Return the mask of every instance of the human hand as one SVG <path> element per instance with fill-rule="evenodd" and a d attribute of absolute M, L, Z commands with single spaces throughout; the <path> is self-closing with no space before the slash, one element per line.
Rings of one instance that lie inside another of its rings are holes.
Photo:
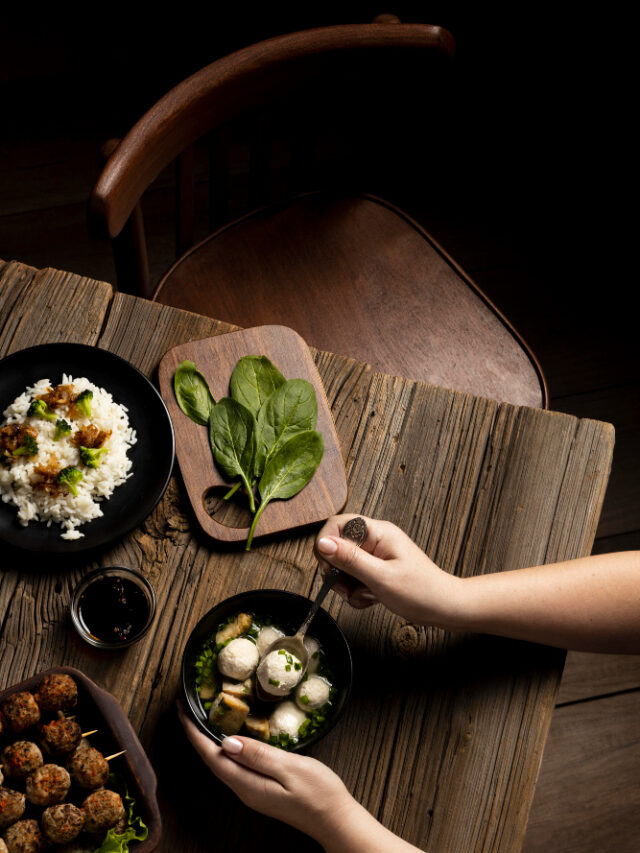
<path fill-rule="evenodd" d="M 343 570 L 348 577 L 338 579 L 333 588 L 356 608 L 363 608 L 379 602 L 394 612 L 414 623 L 447 626 L 454 611 L 460 580 L 437 567 L 414 542 L 395 525 L 387 521 L 365 518 L 368 530 L 367 537 L 361 547 L 339 536 L 346 522 L 356 516 L 347 514 L 330 517 L 316 537 L 315 552 L 322 566 L 328 563 Z"/>
<path fill-rule="evenodd" d="M 234 736 L 225 738 L 221 748 L 205 736 L 185 714 L 183 707 L 178 705 L 179 717 L 189 739 L 204 762 L 219 779 L 231 788 L 244 804 L 264 814 L 289 824 L 313 837 L 322 844 L 340 822 L 350 820 L 349 813 L 361 810 L 337 775 L 320 761 L 271 746 L 249 737 Z"/>

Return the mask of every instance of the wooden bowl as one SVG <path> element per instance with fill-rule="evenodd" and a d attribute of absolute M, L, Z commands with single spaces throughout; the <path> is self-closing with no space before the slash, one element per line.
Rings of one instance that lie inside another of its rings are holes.
<path fill-rule="evenodd" d="M 145 841 L 130 843 L 131 853 L 146 853 L 155 849 L 161 837 L 162 825 L 156 796 L 157 782 L 153 769 L 140 742 L 127 717 L 115 697 L 101 688 L 79 670 L 71 667 L 61 666 L 46 670 L 0 692 L 0 703 L 16 692 L 27 691 L 34 693 L 44 677 L 54 673 L 64 673 L 74 678 L 78 687 L 78 703 L 73 713 L 84 731 L 99 729 L 91 738 L 91 743 L 105 755 L 110 755 L 125 749 L 126 753 L 113 760 L 112 771 L 123 775 L 129 794 L 136 799 L 135 814 L 140 816 L 150 831 Z M 15 739 L 31 739 L 31 729 L 15 736 Z M 2 740 L 6 746 L 6 738 Z"/>
<path fill-rule="evenodd" d="M 220 602 L 203 616 L 188 638 L 182 660 L 182 683 L 186 704 L 192 717 L 201 730 L 210 738 L 220 744 L 222 737 L 210 727 L 207 714 L 197 691 L 195 681 L 195 663 L 206 640 L 215 633 L 219 624 L 236 613 L 247 612 L 263 616 L 269 615 L 274 623 L 282 626 L 289 636 L 295 633 L 308 613 L 311 603 L 309 599 L 294 593 L 273 589 L 245 591 Z M 344 634 L 333 618 L 320 607 L 306 633 L 320 642 L 334 677 L 334 685 L 338 691 L 333 701 L 334 710 L 326 726 L 315 735 L 293 747 L 288 751 L 301 751 L 321 739 L 335 726 L 347 703 L 352 686 L 353 670 L 351 652 Z"/>

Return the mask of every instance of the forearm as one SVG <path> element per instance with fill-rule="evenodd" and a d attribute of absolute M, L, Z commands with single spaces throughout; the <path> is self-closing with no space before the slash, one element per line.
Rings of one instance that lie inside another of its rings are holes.
<path fill-rule="evenodd" d="M 397 853 L 420 853 L 419 849 L 403 840 L 385 828 L 363 807 L 353 799 L 345 811 L 328 817 L 327 821 L 313 836 L 321 845 L 327 853 Z"/>
<path fill-rule="evenodd" d="M 461 579 L 455 582 L 453 599 L 442 622 L 448 629 L 489 633 L 571 649 L 596 652 L 640 653 L 640 552 L 623 552 L 588 557 L 551 565 Z"/>

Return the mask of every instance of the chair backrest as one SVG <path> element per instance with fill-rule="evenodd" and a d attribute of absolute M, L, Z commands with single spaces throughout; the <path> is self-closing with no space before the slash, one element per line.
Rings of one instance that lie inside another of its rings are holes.
<path fill-rule="evenodd" d="M 375 90 L 386 77 L 392 79 L 401 59 L 409 57 L 425 66 L 453 56 L 454 38 L 444 29 L 422 24 L 376 23 L 320 28 L 276 37 L 243 49 L 216 61 L 189 77 L 156 103 L 137 123 L 111 153 L 92 192 L 89 205 L 90 231 L 113 238 L 119 286 L 150 295 L 139 201 L 145 191 L 172 161 L 177 160 L 177 254 L 184 252 L 194 241 L 193 144 L 237 117 L 258 108 L 258 121 L 252 125 L 249 185 L 249 201 L 255 208 L 265 201 L 266 167 L 270 154 L 264 119 L 264 105 L 293 96 L 306 98 L 308 115 L 317 105 L 319 114 L 327 107 L 316 100 L 326 79 L 346 85 L 352 73 L 365 77 L 378 103 L 371 135 L 396 132 L 394 121 L 384 120 L 394 105 L 393 91 Z M 225 222 L 226 208 L 224 189 L 229 169 L 215 143 L 211 153 L 209 223 L 211 229 Z M 424 100 L 415 104 L 416 112 L 426 115 L 430 91 L 420 79 Z M 294 184 L 303 156 L 295 145 L 292 151 Z M 299 183 L 295 189 L 312 189 Z M 302 136 L 312 133 L 307 126 Z"/>

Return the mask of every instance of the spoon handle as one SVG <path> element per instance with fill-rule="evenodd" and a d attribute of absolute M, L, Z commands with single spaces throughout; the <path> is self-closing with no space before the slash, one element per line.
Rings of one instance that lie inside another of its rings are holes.
<path fill-rule="evenodd" d="M 296 634 L 297 637 L 302 638 L 321 604 L 329 591 L 337 579 L 342 573 L 340 569 L 330 566 L 323 583 L 315 599 L 305 620 Z M 342 531 L 342 537 L 354 542 L 359 547 L 363 544 L 367 535 L 367 525 L 363 518 L 357 517 L 347 522 Z"/>

